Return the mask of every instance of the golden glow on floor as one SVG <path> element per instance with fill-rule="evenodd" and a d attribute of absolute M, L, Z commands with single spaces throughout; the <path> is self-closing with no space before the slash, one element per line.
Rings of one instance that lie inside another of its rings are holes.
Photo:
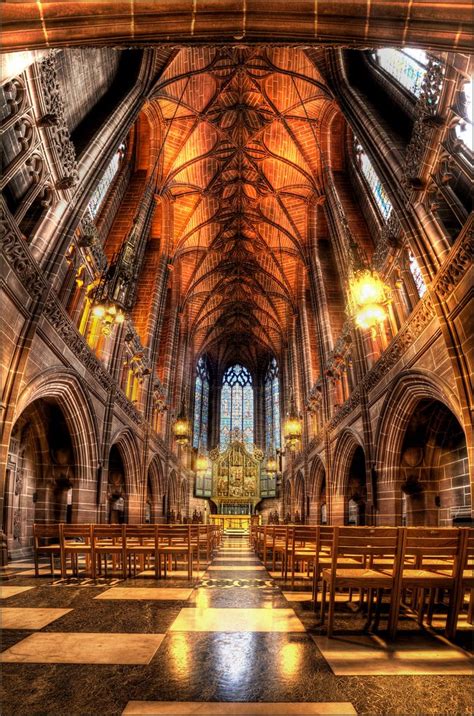
<path fill-rule="evenodd" d="M 207 632 L 304 632 L 305 628 L 292 609 L 268 609 L 262 608 L 258 609 L 218 608 L 201 608 L 185 608 L 181 610 L 177 618 L 171 627 L 170 631 Z"/>

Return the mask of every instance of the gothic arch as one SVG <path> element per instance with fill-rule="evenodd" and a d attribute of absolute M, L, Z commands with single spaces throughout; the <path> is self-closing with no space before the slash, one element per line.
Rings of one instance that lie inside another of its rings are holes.
<path fill-rule="evenodd" d="M 146 477 L 147 478 L 145 500 L 151 499 L 151 522 L 157 522 L 159 518 L 163 518 L 163 496 L 165 493 L 165 489 L 162 465 L 158 455 L 154 455 L 149 462 Z"/>
<path fill-rule="evenodd" d="M 136 438 L 133 432 L 130 428 L 125 428 L 114 435 L 111 441 L 110 450 L 113 446 L 117 447 L 122 458 L 125 471 L 125 478 L 128 496 L 132 496 L 138 493 L 141 469 L 141 463 L 139 450 Z"/>
<path fill-rule="evenodd" d="M 95 412 L 81 380 L 74 371 L 56 367 L 44 371 L 30 382 L 21 393 L 16 407 L 12 423 L 13 426 L 29 406 L 36 401 L 42 399 L 54 400 L 63 413 L 71 436 L 76 462 L 78 485 L 84 485 L 95 476 L 98 460 L 98 430 Z"/>
<path fill-rule="evenodd" d="M 440 502 L 440 489 L 447 489 L 440 477 L 442 471 L 438 463 L 440 458 L 438 453 L 444 449 L 442 443 L 438 444 L 438 450 L 432 451 L 441 435 L 439 430 L 443 431 L 443 422 L 451 420 L 450 438 L 460 441 L 457 448 L 463 451 L 464 466 L 469 463 L 469 437 L 464 428 L 459 403 L 450 387 L 438 377 L 425 370 L 411 370 L 401 374 L 394 380 L 382 407 L 375 441 L 377 446 L 376 462 L 379 479 L 380 506 L 384 522 L 415 524 L 440 524 L 447 526 L 451 524 L 451 510 L 456 504 L 453 490 L 451 490 L 451 502 L 444 497 Z M 473 471 L 465 467 L 461 471 L 464 477 L 465 492 L 469 503 L 472 495 L 472 483 L 469 490 L 469 475 Z M 429 433 L 424 437 L 423 416 L 430 413 Z M 419 453 L 419 462 L 407 461 L 409 450 L 412 454 L 414 449 Z M 453 461 L 449 470 L 455 469 Z M 462 474 L 456 474 L 458 481 Z"/>
<path fill-rule="evenodd" d="M 402 443 L 408 423 L 417 404 L 424 399 L 433 399 L 445 405 L 454 415 L 463 426 L 461 411 L 452 391 L 442 380 L 426 370 L 412 370 L 400 373 L 394 380 L 385 399 L 380 415 L 375 438 L 376 452 L 376 464 L 381 483 L 396 483 L 398 476 L 399 457 Z"/>
<path fill-rule="evenodd" d="M 306 507 L 306 515 L 308 523 L 321 523 L 321 506 L 325 504 L 326 478 L 326 471 L 324 463 L 320 456 L 315 456 L 310 469 L 310 475 L 307 486 Z"/>
<path fill-rule="evenodd" d="M 167 509 L 168 513 L 174 511 L 176 516 L 178 506 L 179 494 L 180 487 L 178 473 L 173 469 L 170 474 L 168 479 L 167 492 Z"/>
<path fill-rule="evenodd" d="M 296 517 L 296 512 L 303 523 L 304 522 L 306 511 L 305 506 L 306 488 L 305 481 L 302 470 L 299 470 L 294 479 L 294 488 L 293 511 L 293 517 Z"/>
<path fill-rule="evenodd" d="M 332 469 L 334 490 L 341 495 L 345 494 L 351 462 L 358 447 L 365 453 L 363 441 L 356 431 L 351 429 L 347 429 L 342 432 L 337 441 L 334 456 L 333 467 Z"/>

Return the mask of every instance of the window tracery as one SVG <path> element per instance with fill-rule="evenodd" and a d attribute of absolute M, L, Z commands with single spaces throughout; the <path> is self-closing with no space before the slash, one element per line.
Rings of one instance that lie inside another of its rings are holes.
<path fill-rule="evenodd" d="M 248 370 L 240 364 L 235 364 L 225 371 L 222 383 L 220 419 L 220 442 L 221 448 L 227 447 L 231 439 L 231 433 L 236 430 L 240 431 L 244 443 L 249 446 L 254 444 L 254 410 L 252 378 Z"/>
<path fill-rule="evenodd" d="M 97 216 L 110 187 L 118 171 L 125 153 L 126 144 L 122 142 L 117 151 L 113 156 L 97 185 L 92 195 L 88 205 L 88 210 L 93 219 Z"/>
<path fill-rule="evenodd" d="M 272 358 L 270 362 L 266 373 L 264 382 L 265 404 L 265 443 L 267 450 L 273 448 L 281 448 L 281 428 L 280 405 L 280 392 L 278 366 L 276 359 Z"/>
<path fill-rule="evenodd" d="M 405 48 L 401 49 L 391 48 L 381 48 L 372 53 L 372 57 L 376 64 L 389 74 L 401 85 L 417 98 L 420 95 L 423 81 L 427 69 L 428 59 L 427 53 L 423 50 L 414 48 Z"/>
<path fill-rule="evenodd" d="M 208 429 L 209 407 L 209 371 L 205 358 L 200 357 L 196 367 L 195 391 L 194 402 L 193 429 L 193 447 L 197 449 L 200 448 L 206 450 L 208 446 Z"/>
<path fill-rule="evenodd" d="M 359 167 L 363 175 L 374 198 L 376 205 L 385 221 L 389 220 L 392 210 L 392 204 L 373 165 L 358 139 L 354 137 L 354 145 Z"/>
<path fill-rule="evenodd" d="M 456 125 L 455 130 L 456 136 L 472 153 L 474 150 L 474 136 L 472 99 L 474 78 L 471 77 L 462 88 L 463 105 L 463 116 L 459 122 Z"/>
<path fill-rule="evenodd" d="M 423 296 L 427 289 L 427 287 L 423 278 L 418 262 L 413 254 L 410 251 L 408 255 L 409 261 L 409 268 L 415 284 L 416 289 L 420 298 Z"/>

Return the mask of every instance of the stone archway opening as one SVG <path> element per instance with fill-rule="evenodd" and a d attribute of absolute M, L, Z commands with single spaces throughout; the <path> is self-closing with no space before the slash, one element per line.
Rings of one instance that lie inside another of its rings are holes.
<path fill-rule="evenodd" d="M 111 524 L 121 524 L 127 522 L 127 497 L 126 478 L 124 462 L 118 445 L 112 445 L 109 456 L 108 481 L 107 491 L 108 503 L 108 522 Z"/>
<path fill-rule="evenodd" d="M 362 447 L 359 444 L 355 449 L 350 463 L 346 485 L 345 498 L 345 522 L 349 525 L 366 525 L 366 520 L 367 487 L 366 476 L 366 466 L 365 455 Z"/>
<path fill-rule="evenodd" d="M 33 523 L 72 522 L 74 503 L 73 497 L 76 480 L 76 461 L 72 439 L 66 419 L 62 410 L 54 399 L 41 398 L 30 404 L 23 412 L 15 423 L 10 441 L 7 470 L 6 498 L 4 504 L 4 523 L 6 527 L 9 552 L 13 558 L 30 552 L 33 544 Z"/>
<path fill-rule="evenodd" d="M 300 471 L 295 478 L 294 508 L 293 521 L 296 523 L 305 523 L 306 513 L 305 483 L 304 478 Z"/>
<path fill-rule="evenodd" d="M 409 526 L 420 525 L 447 526 L 466 523 L 471 517 L 471 494 L 465 433 L 455 415 L 442 402 L 432 399 L 422 399 L 416 406 L 408 422 L 401 447 L 399 476 L 400 484 L 400 498 L 402 502 L 401 521 Z"/>

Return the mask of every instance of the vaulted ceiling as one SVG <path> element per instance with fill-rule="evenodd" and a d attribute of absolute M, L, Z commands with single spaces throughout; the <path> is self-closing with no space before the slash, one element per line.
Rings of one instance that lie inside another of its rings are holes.
<path fill-rule="evenodd" d="M 222 363 L 237 359 L 254 366 L 261 353 L 280 355 L 295 316 L 304 282 L 305 251 L 311 202 L 322 193 L 320 146 L 326 147 L 328 119 L 337 111 L 328 88 L 306 51 L 286 48 L 181 48 L 167 66 L 152 94 L 148 114 L 159 118 L 161 140 L 155 168 L 161 193 L 173 198 L 174 274 L 182 310 L 197 353 L 208 352 Z"/>

